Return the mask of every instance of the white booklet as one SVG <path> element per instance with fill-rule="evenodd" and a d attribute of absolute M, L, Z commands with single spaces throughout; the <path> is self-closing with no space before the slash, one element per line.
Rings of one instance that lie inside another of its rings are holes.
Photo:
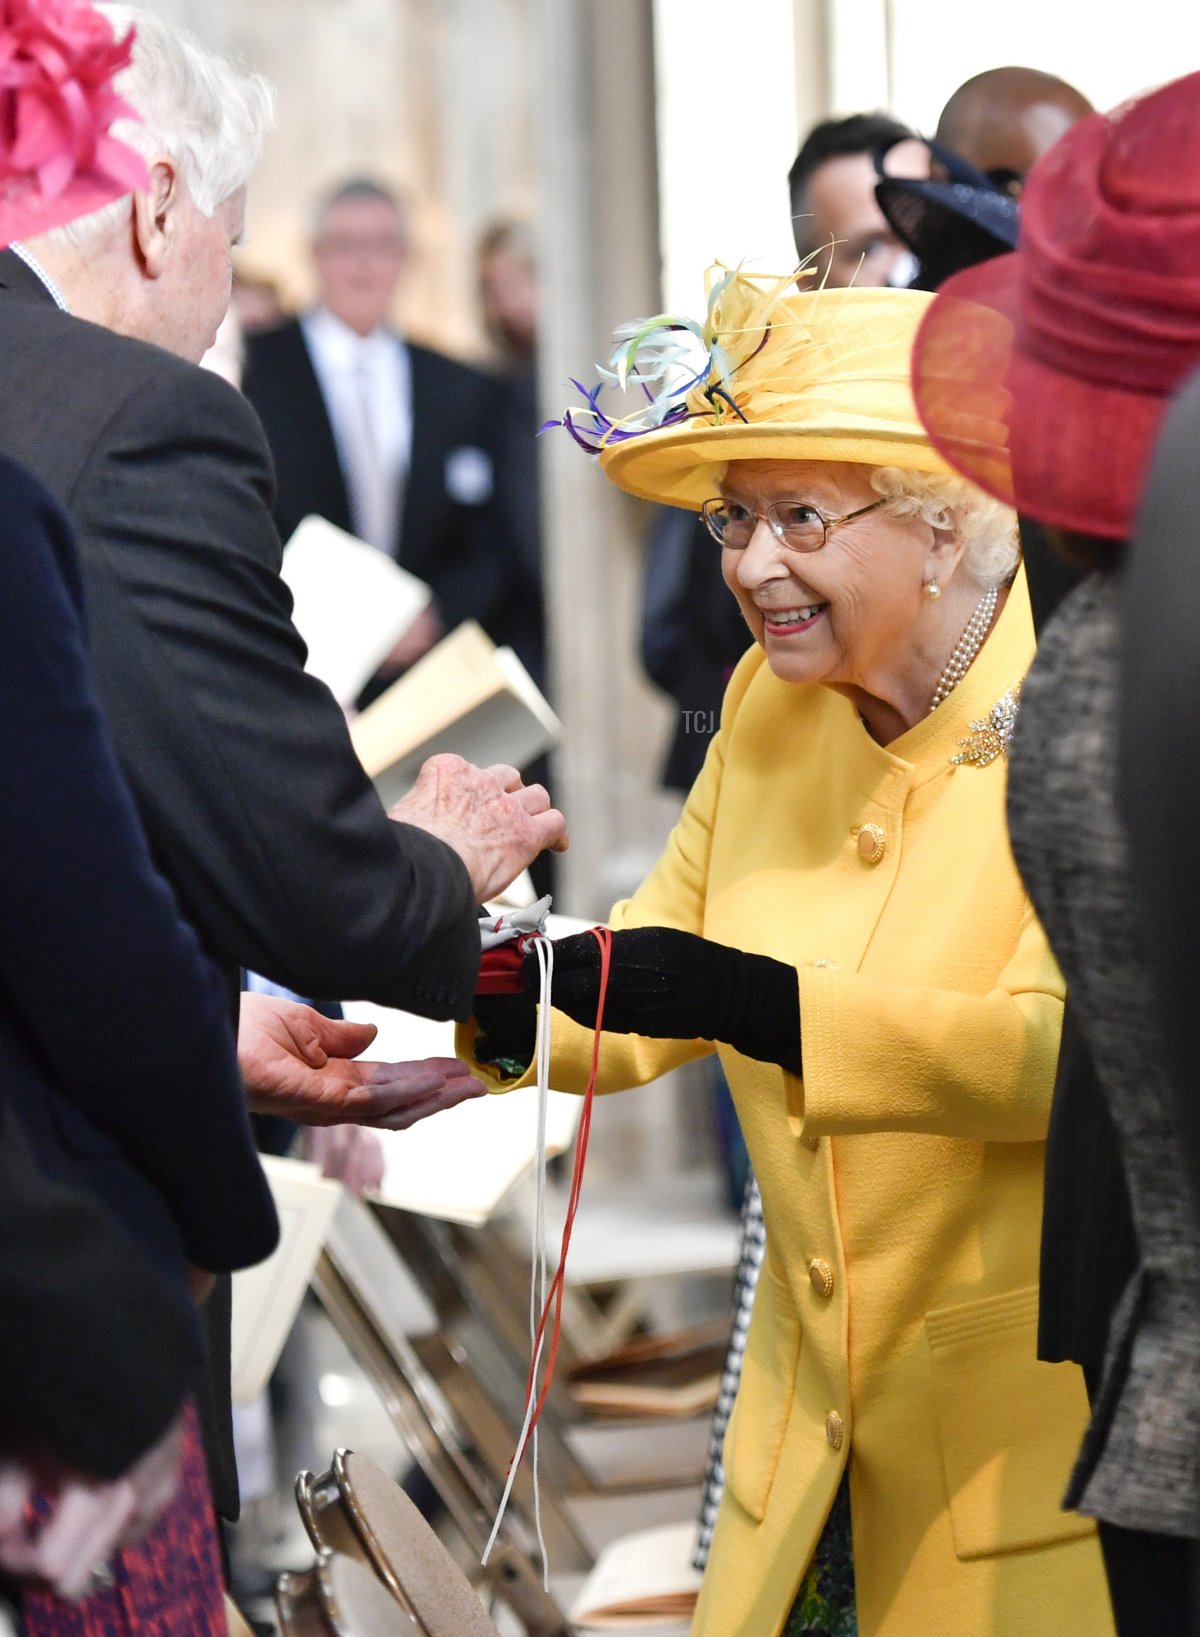
<path fill-rule="evenodd" d="M 569 1611 L 568 1620 L 579 1633 L 600 1632 L 653 1633 L 660 1637 L 689 1633 L 702 1576 L 691 1564 L 697 1540 L 697 1523 L 690 1521 L 635 1532 L 606 1546 Z"/>
<path fill-rule="evenodd" d="M 262 1155 L 262 1163 L 272 1191 L 280 1221 L 280 1243 L 272 1256 L 256 1267 L 238 1272 L 232 1279 L 232 1397 L 235 1404 L 250 1404 L 263 1392 L 289 1336 L 342 1195 L 342 1184 L 323 1178 L 319 1166 L 291 1159 Z"/>
<path fill-rule="evenodd" d="M 341 705 L 349 707 L 383 660 L 431 602 L 431 589 L 380 551 L 313 514 L 302 521 L 285 547 L 280 574 L 294 596 L 293 622 L 309 649 L 305 669 L 325 682 Z"/>
<path fill-rule="evenodd" d="M 522 768 L 559 742 L 563 727 L 516 654 L 509 648 L 497 648 L 476 621 L 466 621 L 441 641 L 353 721 L 350 732 L 357 753 L 388 808 L 408 791 L 422 763 L 434 753 L 453 752 L 480 766 L 503 763 Z"/>

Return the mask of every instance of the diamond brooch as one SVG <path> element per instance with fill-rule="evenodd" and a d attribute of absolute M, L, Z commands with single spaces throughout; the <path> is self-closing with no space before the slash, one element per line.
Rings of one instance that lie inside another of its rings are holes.
<path fill-rule="evenodd" d="M 1021 688 L 1017 686 L 1007 690 L 993 706 L 985 719 L 971 721 L 969 733 L 958 740 L 960 752 L 950 758 L 951 764 L 957 766 L 986 767 L 1001 756 L 1007 757 L 1015 725 Z"/>

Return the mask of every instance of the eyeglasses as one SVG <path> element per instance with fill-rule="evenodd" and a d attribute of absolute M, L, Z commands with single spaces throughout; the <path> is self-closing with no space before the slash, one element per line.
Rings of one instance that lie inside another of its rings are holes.
<path fill-rule="evenodd" d="M 887 504 L 886 497 L 839 517 L 827 518 L 813 505 L 797 501 L 778 501 L 760 513 L 742 504 L 716 497 L 704 502 L 700 515 L 712 536 L 724 547 L 740 551 L 748 545 L 759 520 L 765 521 L 773 534 L 788 548 L 801 552 L 812 552 L 822 549 L 831 529 L 867 514 Z"/>

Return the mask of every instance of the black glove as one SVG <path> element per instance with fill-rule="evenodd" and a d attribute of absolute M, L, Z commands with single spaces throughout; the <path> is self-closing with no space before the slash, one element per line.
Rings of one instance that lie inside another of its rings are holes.
<path fill-rule="evenodd" d="M 746 1056 L 801 1074 L 800 1021 L 796 970 L 764 955 L 747 953 L 674 928 L 646 927 L 612 933 L 612 954 L 603 1021 L 605 1031 L 658 1038 L 715 1040 L 727 1043 Z M 552 1004 L 586 1027 L 595 1028 L 602 954 L 597 939 L 589 931 L 555 941 Z M 526 996 L 536 1000 L 538 989 L 538 959 L 531 951 L 522 967 Z M 530 1004 L 528 1044 L 532 1057 L 534 1011 Z"/>

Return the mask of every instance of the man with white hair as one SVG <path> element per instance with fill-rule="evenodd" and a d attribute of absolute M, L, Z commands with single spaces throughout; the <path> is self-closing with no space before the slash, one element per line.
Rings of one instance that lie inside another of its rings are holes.
<path fill-rule="evenodd" d="M 225 381 L 194 367 L 211 342 L 230 298 L 230 250 L 241 234 L 246 183 L 272 118 L 271 90 L 141 10 L 100 6 L 120 31 L 137 26 L 134 60 L 117 85 L 142 118 L 116 130 L 148 160 L 149 186 L 92 215 L 0 255 L 0 449 L 33 471 L 69 511 L 81 551 L 96 679 L 156 860 L 236 995 L 240 968 L 249 967 L 292 989 L 324 998 L 360 997 L 441 1018 L 468 1016 L 478 970 L 477 900 L 491 896 L 547 846 L 565 846 L 564 822 L 540 787 L 525 788 L 513 768 L 478 770 L 456 758 L 436 757 L 389 817 L 360 768 L 333 696 L 303 671 L 304 647 L 290 620 L 290 599 L 278 576 L 282 548 L 271 517 L 272 471 L 256 415 Z M 227 1516 L 237 1515 L 226 1380 L 214 1382 L 206 1429 L 216 1502 Z M 216 1335 L 228 1324 L 228 1292 L 219 1288 L 209 1306 Z"/>

